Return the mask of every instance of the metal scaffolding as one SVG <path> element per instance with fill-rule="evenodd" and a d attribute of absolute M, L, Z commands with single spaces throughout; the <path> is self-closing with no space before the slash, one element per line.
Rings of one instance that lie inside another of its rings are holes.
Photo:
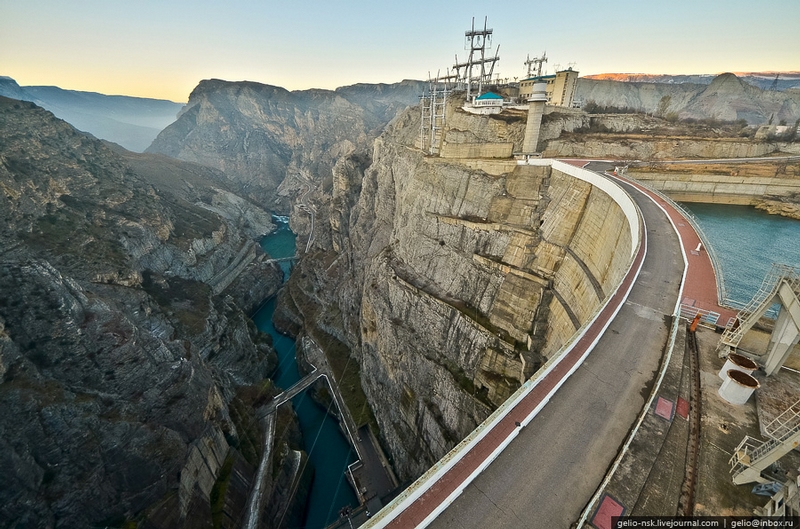
<path fill-rule="evenodd" d="M 734 483 L 738 485 L 757 481 L 763 483 L 769 480 L 762 476 L 762 472 L 786 454 L 800 445 L 800 401 L 797 401 L 767 425 L 764 430 L 770 439 L 764 442 L 746 435 L 742 441 L 737 447 L 729 461 Z"/>
<path fill-rule="evenodd" d="M 420 97 L 421 118 L 420 127 L 420 147 L 423 152 L 433 155 L 438 154 L 440 149 L 442 136 L 446 118 L 446 105 L 448 96 L 451 91 L 450 80 L 454 77 L 449 75 L 442 77 L 438 76 L 434 79 L 429 79 L 429 87 L 427 92 Z"/>

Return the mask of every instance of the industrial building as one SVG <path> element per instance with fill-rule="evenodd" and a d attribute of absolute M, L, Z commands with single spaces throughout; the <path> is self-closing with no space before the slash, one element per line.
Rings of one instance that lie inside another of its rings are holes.
<path fill-rule="evenodd" d="M 547 103 L 551 105 L 568 107 L 572 107 L 579 73 L 571 68 L 559 71 L 553 75 L 547 75 L 531 77 L 520 81 L 519 88 L 519 95 L 522 100 L 529 98 L 533 92 L 533 84 L 541 82 L 546 82 L 546 89 Z"/>

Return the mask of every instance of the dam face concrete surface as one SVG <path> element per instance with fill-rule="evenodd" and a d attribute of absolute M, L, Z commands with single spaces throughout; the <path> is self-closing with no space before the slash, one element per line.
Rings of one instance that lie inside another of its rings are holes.
<path fill-rule="evenodd" d="M 634 198 L 641 209 L 647 225 L 648 249 L 639 278 L 631 291 L 629 298 L 585 362 L 567 381 L 549 403 L 520 433 L 517 438 L 430 526 L 435 528 L 526 527 L 569 527 L 578 517 L 600 482 L 645 401 L 648 385 L 655 375 L 668 335 L 668 321 L 676 305 L 683 267 L 678 239 L 663 212 L 647 199 L 632 191 Z"/>

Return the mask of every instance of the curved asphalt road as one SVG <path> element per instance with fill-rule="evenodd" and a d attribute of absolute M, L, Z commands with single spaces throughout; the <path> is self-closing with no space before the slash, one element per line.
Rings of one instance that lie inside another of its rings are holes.
<path fill-rule="evenodd" d="M 544 408 L 494 462 L 465 489 L 461 496 L 429 526 L 437 529 L 496 528 L 567 528 L 576 521 L 598 486 L 645 403 L 667 342 L 670 316 L 675 308 L 684 266 L 678 238 L 664 213 L 639 192 L 623 184 L 640 207 L 647 226 L 648 249 L 640 275 L 625 304 L 584 363 L 567 381 Z"/>

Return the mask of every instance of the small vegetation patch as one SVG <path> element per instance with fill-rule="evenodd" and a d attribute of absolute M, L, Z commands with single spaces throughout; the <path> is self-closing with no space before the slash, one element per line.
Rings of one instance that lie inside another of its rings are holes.
<path fill-rule="evenodd" d="M 235 396 L 229 405 L 229 412 L 239 437 L 232 444 L 238 449 L 242 456 L 251 466 L 258 467 L 261 458 L 264 439 L 264 434 L 254 411 L 258 407 L 268 402 L 277 392 L 271 380 L 265 380 L 260 385 L 239 387 Z"/>
<path fill-rule="evenodd" d="M 234 461 L 233 452 L 230 452 L 224 462 L 217 479 L 210 493 L 210 503 L 213 528 L 221 528 L 224 516 L 225 499 L 231 476 L 231 472 Z"/>
<path fill-rule="evenodd" d="M 166 278 L 152 271 L 144 271 L 142 287 L 168 315 L 172 316 L 188 335 L 195 335 L 203 332 L 210 309 L 211 287 L 204 283 L 197 281 L 175 277 Z"/>
<path fill-rule="evenodd" d="M 36 220 L 30 233 L 20 233 L 21 238 L 33 246 L 60 255 L 79 257 L 100 269 L 126 269 L 128 257 L 120 243 L 113 238 L 113 234 L 101 219 L 95 219 L 72 207 L 56 208 Z"/>
<path fill-rule="evenodd" d="M 215 230 L 219 229 L 221 223 L 219 217 L 212 212 L 196 206 L 174 196 L 169 194 L 164 194 L 163 199 L 168 205 L 173 214 L 171 219 L 173 224 L 173 235 L 180 240 L 179 246 L 187 246 L 190 241 L 194 239 L 210 238 Z"/>

